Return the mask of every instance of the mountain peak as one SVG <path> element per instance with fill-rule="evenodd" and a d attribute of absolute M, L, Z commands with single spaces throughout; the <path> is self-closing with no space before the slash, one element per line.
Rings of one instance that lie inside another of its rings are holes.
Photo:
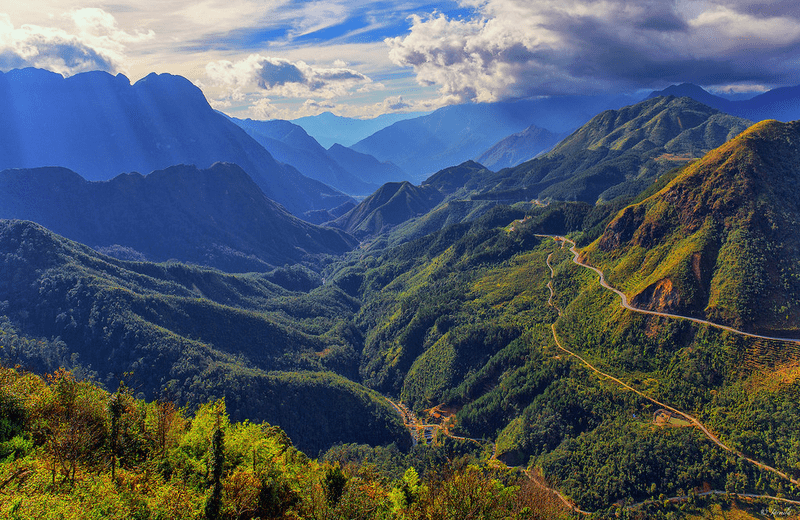
<path fill-rule="evenodd" d="M 634 305 L 654 310 L 678 311 L 732 326 L 780 336 L 795 334 L 800 322 L 800 308 L 795 304 L 800 298 L 800 239 L 795 232 L 800 213 L 800 122 L 786 123 L 768 120 L 756 124 L 685 168 L 663 189 L 640 203 L 625 208 L 614 218 L 598 241 L 588 249 L 594 263 L 609 268 L 610 280 L 625 291 Z"/>

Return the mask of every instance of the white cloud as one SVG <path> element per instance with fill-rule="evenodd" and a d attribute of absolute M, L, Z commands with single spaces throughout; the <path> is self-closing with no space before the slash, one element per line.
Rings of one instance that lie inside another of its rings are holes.
<path fill-rule="evenodd" d="M 399 111 L 411 108 L 413 106 L 404 100 L 403 96 L 399 95 L 400 96 L 393 96 L 386 98 L 383 102 L 376 105 L 376 107 L 380 113 L 385 113 L 395 111 Z"/>
<path fill-rule="evenodd" d="M 312 96 L 328 99 L 346 96 L 354 90 L 372 84 L 372 79 L 353 69 L 342 67 L 314 67 L 303 61 L 292 62 L 283 58 L 265 57 L 257 54 L 253 54 L 240 61 L 219 60 L 206 65 L 206 75 L 212 83 L 227 87 L 248 89 L 259 88 L 272 94 L 292 98 L 306 98 Z"/>
<path fill-rule="evenodd" d="M 113 16 L 100 9 L 78 9 L 68 15 L 73 20 L 75 31 L 71 32 L 58 28 L 27 24 L 15 27 L 10 17 L 6 14 L 0 13 L 0 69 L 7 70 L 12 68 L 35 67 L 46 69 L 66 75 L 93 70 L 103 70 L 111 72 L 125 71 L 125 53 L 127 45 L 155 37 L 153 32 L 129 34 L 119 29 Z"/>
<path fill-rule="evenodd" d="M 598 91 L 614 88 L 638 88 L 662 85 L 666 82 L 688 81 L 706 85 L 789 81 L 800 72 L 800 62 L 785 58 L 800 53 L 800 11 L 789 9 L 787 2 L 763 3 L 756 7 L 741 1 L 645 0 L 634 2 L 627 0 L 462 0 L 462 5 L 476 9 L 477 15 L 470 19 L 451 19 L 442 14 L 412 17 L 412 27 L 407 35 L 386 40 L 391 58 L 397 65 L 412 68 L 420 85 L 437 85 L 441 97 L 440 102 L 489 101 L 512 97 Z"/>

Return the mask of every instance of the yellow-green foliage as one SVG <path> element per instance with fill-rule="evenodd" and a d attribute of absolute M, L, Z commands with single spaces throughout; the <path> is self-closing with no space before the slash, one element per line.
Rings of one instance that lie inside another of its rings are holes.
<path fill-rule="evenodd" d="M 173 520 L 209 518 L 207 505 L 212 488 L 212 437 L 223 442 L 218 518 L 242 520 L 260 518 L 359 519 L 388 519 L 465 518 L 471 511 L 481 518 L 557 518 L 564 508 L 543 493 L 519 492 L 523 479 L 506 471 L 492 471 L 475 466 L 463 467 L 443 466 L 423 480 L 412 467 L 396 483 L 377 475 L 370 468 L 317 462 L 296 451 L 282 430 L 263 424 L 230 422 L 223 400 L 201 406 L 193 417 L 165 402 L 147 403 L 133 398 L 123 385 L 113 396 L 89 382 L 76 380 L 69 372 L 59 371 L 45 379 L 0 366 L 0 448 L 16 446 L 24 449 L 3 452 L 0 463 L 0 519 L 150 519 Z M 111 428 L 110 403 L 120 402 L 119 428 Z M 109 441 L 112 434 L 117 436 L 116 449 Z M 110 470 L 112 459 L 117 463 L 115 475 Z"/>

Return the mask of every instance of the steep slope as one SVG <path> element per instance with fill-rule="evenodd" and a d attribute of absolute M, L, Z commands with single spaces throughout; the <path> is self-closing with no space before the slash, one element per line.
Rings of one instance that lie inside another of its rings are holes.
<path fill-rule="evenodd" d="M 88 180 L 107 180 L 123 172 L 148 172 L 179 164 L 192 164 L 204 169 L 219 161 L 235 163 L 244 169 L 268 197 L 282 204 L 295 214 L 314 209 L 325 209 L 341 205 L 348 197 L 324 184 L 301 175 L 294 168 L 277 163 L 271 155 L 241 129 L 211 108 L 200 90 L 183 77 L 166 74 L 151 74 L 132 85 L 124 75 L 112 76 L 104 72 L 91 72 L 64 78 L 58 74 L 36 69 L 22 69 L 0 74 L 0 109 L 4 122 L 0 131 L 0 169 L 62 166 L 77 172 Z"/>
<path fill-rule="evenodd" d="M 606 96 L 561 96 L 534 100 L 449 106 L 437 110 L 429 115 L 398 122 L 351 146 L 354 150 L 372 155 L 382 161 L 390 161 L 402 168 L 418 181 L 441 169 L 475 158 L 502 139 L 521 131 L 533 124 L 553 132 L 566 132 L 578 127 L 599 111 L 622 106 L 631 99 Z"/>
<path fill-rule="evenodd" d="M 361 153 L 354 150 L 338 144 L 334 144 L 327 151 L 328 156 L 335 160 L 340 165 L 353 174 L 365 181 L 381 185 L 387 182 L 397 182 L 405 180 L 409 180 L 409 175 L 400 168 L 394 164 L 386 161 L 382 162 L 370 155 Z"/>
<path fill-rule="evenodd" d="M 386 183 L 373 194 L 365 199 L 356 207 L 330 223 L 330 225 L 340 228 L 359 238 L 377 235 L 412 218 L 426 213 L 443 200 L 443 195 L 433 187 L 427 186 L 417 187 L 405 181 L 400 183 Z"/>
<path fill-rule="evenodd" d="M 758 124 L 684 169 L 670 184 L 644 201 L 621 211 L 587 252 L 590 261 L 606 268 L 611 282 L 626 292 L 633 304 L 650 309 L 687 313 L 744 329 L 792 336 L 800 332 L 800 309 L 797 304 L 800 298 L 800 241 L 795 230 L 800 217 L 800 124 L 765 121 Z"/>
<path fill-rule="evenodd" d="M 512 167 L 529 160 L 548 150 L 566 136 L 565 134 L 556 134 L 533 125 L 520 132 L 509 136 L 499 142 L 477 157 L 476 161 L 495 171 L 505 168 Z"/>
<path fill-rule="evenodd" d="M 334 158 L 330 157 L 325 149 L 301 127 L 288 121 L 278 120 L 263 121 L 243 120 L 231 118 L 233 122 L 243 129 L 269 152 L 278 161 L 290 164 L 304 175 L 325 183 L 351 195 L 365 195 L 373 192 L 380 184 L 363 180 L 369 176 L 360 177 L 338 163 Z"/>
<path fill-rule="evenodd" d="M 727 115 L 688 98 L 661 97 L 644 101 L 621 109 L 602 112 L 561 142 L 544 156 L 503 171 L 486 181 L 481 197 L 505 199 L 547 198 L 583 201 L 593 203 L 598 200 L 612 200 L 617 197 L 633 197 L 653 182 L 659 175 L 720 145 L 749 126 L 751 122 Z"/>
<path fill-rule="evenodd" d="M 210 266 L 229 271 L 264 271 L 276 266 L 313 259 L 313 255 L 344 253 L 356 244 L 352 238 L 337 230 L 321 228 L 297 219 L 279 205 L 268 199 L 247 174 L 235 164 L 216 163 L 210 169 L 200 170 L 193 166 L 176 166 L 147 175 L 123 174 L 105 182 L 88 182 L 72 171 L 62 168 L 43 168 L 27 170 L 7 170 L 0 173 L 0 217 L 35 221 L 66 237 L 113 254 L 154 261 L 173 259 Z"/>
<path fill-rule="evenodd" d="M 357 376 L 358 336 L 342 324 L 357 308 L 356 302 L 331 286 L 320 287 L 308 293 L 284 290 L 261 275 L 233 275 L 176 264 L 157 264 L 116 261 L 27 221 L 0 220 L 0 299 L 2 310 L 24 335 L 43 340 L 31 343 L 31 349 L 4 350 L 3 357 L 41 372 L 81 363 L 83 371 L 94 371 L 99 381 L 113 388 L 122 380 L 149 398 L 165 395 L 181 404 L 195 406 L 224 396 L 233 418 L 281 425 L 300 448 L 314 454 L 338 442 L 408 443 L 408 436 L 391 407 L 381 397 L 333 371 L 353 377 Z"/>

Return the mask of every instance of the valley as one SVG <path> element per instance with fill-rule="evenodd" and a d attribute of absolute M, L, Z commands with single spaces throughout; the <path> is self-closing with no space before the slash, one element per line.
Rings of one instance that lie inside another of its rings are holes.
<path fill-rule="evenodd" d="M 3 74 L 0 88 L 15 92 L 35 79 L 67 100 L 88 83 L 117 101 L 129 131 L 97 165 L 86 159 L 87 150 L 112 132 L 93 101 L 83 115 L 59 116 L 60 105 L 22 96 L 32 113 L 15 138 L 32 140 L 37 118 L 58 120 L 52 139 L 66 126 L 99 125 L 90 144 L 68 135 L 46 154 L 23 157 L 6 145 L 0 188 L 0 491 L 12 500 L 0 513 L 38 515 L 45 496 L 66 510 L 78 507 L 77 489 L 97 509 L 102 485 L 120 511 L 149 517 L 209 517 L 204 507 L 224 507 L 228 518 L 580 518 L 708 518 L 711 510 L 760 519 L 762 508 L 800 505 L 800 244 L 795 225 L 800 221 L 800 123 L 743 119 L 770 109 L 770 103 L 739 104 L 733 115 L 689 97 L 655 96 L 621 107 L 609 98 L 582 98 L 560 122 L 576 128 L 541 128 L 561 105 L 550 100 L 451 108 L 388 124 L 352 147 L 323 146 L 294 122 L 239 120 L 215 112 L 186 80 L 156 74 L 134 83 L 101 72 L 66 79 L 31 70 Z M 461 120 L 463 133 L 433 139 L 431 131 Z M 468 129 L 513 114 L 481 137 Z M 485 152 L 500 166 L 496 171 L 473 159 Z M 186 499 L 182 511 L 167 495 Z"/>

